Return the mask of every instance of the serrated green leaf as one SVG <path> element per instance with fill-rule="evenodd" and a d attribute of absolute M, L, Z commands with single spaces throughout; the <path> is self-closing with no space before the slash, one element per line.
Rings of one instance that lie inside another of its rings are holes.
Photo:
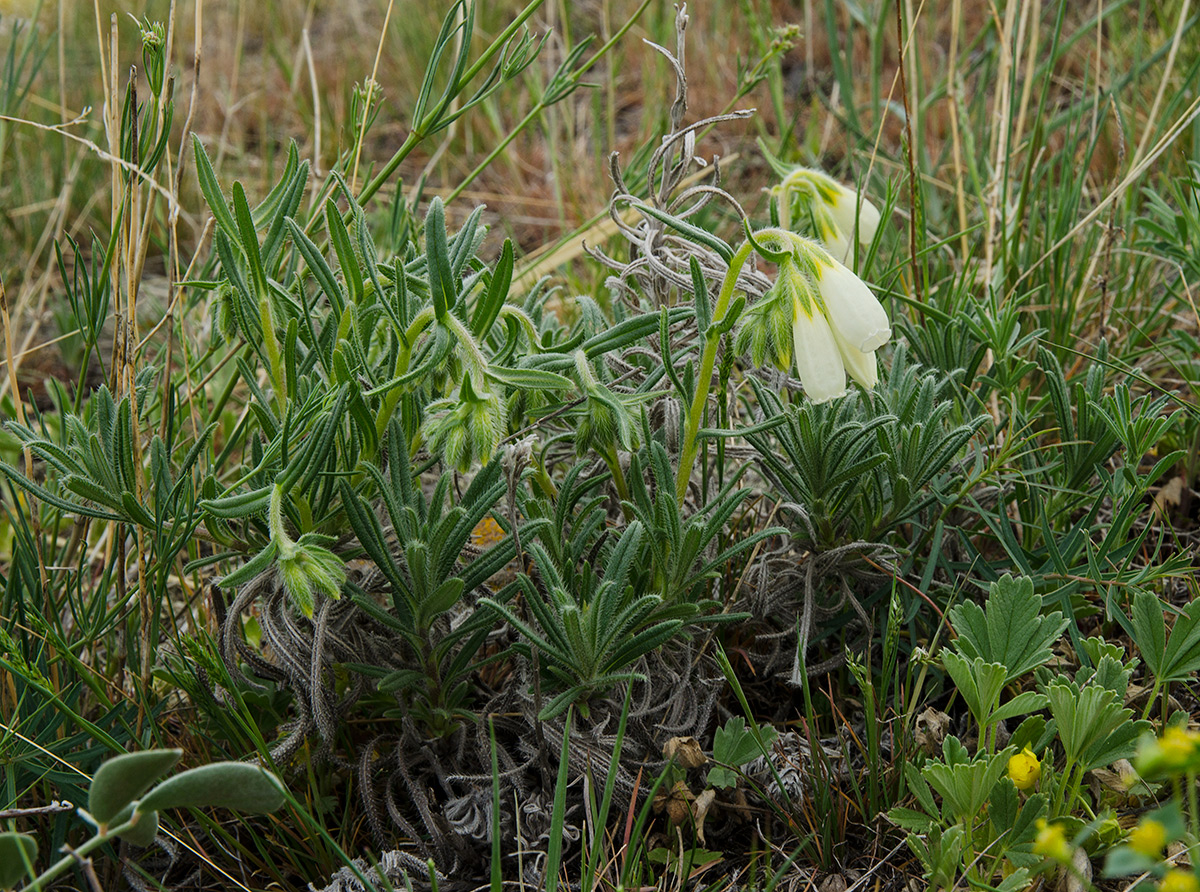
<path fill-rule="evenodd" d="M 958 636 L 954 646 L 968 658 L 980 657 L 990 663 L 999 663 L 1006 668 L 1005 684 L 1022 676 L 1048 661 L 1052 655 L 1051 647 L 1069 623 L 1059 611 L 1041 617 L 1041 599 L 1035 594 L 1032 580 L 1025 578 L 1015 580 L 1008 574 L 990 586 L 985 609 L 970 601 L 957 605 L 947 612 L 947 617 Z"/>
<path fill-rule="evenodd" d="M 1187 680 L 1200 670 L 1200 600 L 1193 601 L 1177 615 L 1168 639 L 1162 604 L 1157 595 L 1141 589 L 1135 596 L 1132 614 L 1133 636 L 1143 660 L 1160 684 Z"/>
<path fill-rule="evenodd" d="M 927 832 L 934 824 L 934 819 L 923 812 L 903 807 L 894 807 L 887 812 L 888 819 L 903 829 L 916 832 Z"/>
<path fill-rule="evenodd" d="M 714 736 L 713 757 L 715 761 L 732 766 L 741 766 L 762 755 L 760 745 L 746 725 L 744 718 L 740 716 L 730 717 L 723 728 L 718 728 Z M 763 747 L 770 747 L 778 737 L 778 733 L 772 726 L 760 726 L 759 731 L 762 736 Z"/>
<path fill-rule="evenodd" d="M 992 724 L 992 716 L 1006 680 L 1006 667 L 996 662 L 989 662 L 978 656 L 970 660 L 952 651 L 942 651 L 943 664 L 977 724 L 983 729 Z"/>
<path fill-rule="evenodd" d="M 1043 709 L 1048 704 L 1045 695 L 1035 692 L 1029 691 L 1023 693 L 1001 705 L 991 714 L 989 724 L 993 724 L 997 722 Z"/>

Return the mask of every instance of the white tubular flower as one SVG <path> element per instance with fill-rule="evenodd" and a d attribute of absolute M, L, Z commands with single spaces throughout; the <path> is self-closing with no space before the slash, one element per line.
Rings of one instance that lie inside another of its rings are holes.
<path fill-rule="evenodd" d="M 851 378 L 868 390 L 872 390 L 878 381 L 877 359 L 874 351 L 866 352 L 857 350 L 845 341 L 836 328 L 832 328 L 833 336 L 839 349 L 844 366 Z"/>
<path fill-rule="evenodd" d="M 813 402 L 820 403 L 844 395 L 846 387 L 846 374 L 842 354 L 834 333 L 804 275 L 791 263 L 785 263 L 779 272 L 781 276 L 792 276 L 795 296 L 793 304 L 793 351 L 798 375 L 806 393 Z"/>
<path fill-rule="evenodd" d="M 792 171 L 774 191 L 786 202 L 791 225 L 807 217 L 814 229 L 813 235 L 820 239 L 835 258 L 844 262 L 853 256 L 853 241 L 856 231 L 859 244 L 865 248 L 871 244 L 881 224 L 881 214 L 873 203 L 821 171 L 809 168 L 799 167 Z"/>
<path fill-rule="evenodd" d="M 857 230 L 859 243 L 865 248 L 871 244 L 881 223 L 881 213 L 864 195 L 860 200 L 858 193 L 829 178 L 829 181 L 836 190 L 833 200 L 830 204 L 830 211 L 838 228 L 847 235 L 845 239 L 847 250 L 851 238 L 855 232 L 855 221 L 857 212 Z M 831 252 L 838 259 L 849 257 L 849 253 L 841 254 L 831 248 Z"/>
<path fill-rule="evenodd" d="M 772 229 L 759 232 L 757 246 L 779 265 L 776 282 L 746 314 L 734 346 L 739 353 L 749 350 L 756 365 L 769 361 L 783 369 L 793 361 L 806 395 L 815 402 L 824 402 L 846 393 L 846 374 L 868 391 L 878 383 L 878 365 L 875 351 L 890 338 L 891 330 L 885 309 L 864 282 L 815 241 L 781 229 Z M 791 354 L 776 331 L 783 319 L 790 319 L 792 328 Z"/>
<path fill-rule="evenodd" d="M 849 346 L 864 353 L 871 353 L 889 340 L 891 331 L 886 313 L 879 301 L 862 280 L 834 257 L 814 252 L 812 271 L 816 279 L 822 302 L 834 329 Z"/>

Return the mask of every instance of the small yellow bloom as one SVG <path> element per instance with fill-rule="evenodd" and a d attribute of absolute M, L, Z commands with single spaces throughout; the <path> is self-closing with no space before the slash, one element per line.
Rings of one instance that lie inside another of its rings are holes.
<path fill-rule="evenodd" d="M 1145 778 L 1157 778 L 1166 775 L 1174 775 L 1200 768 L 1200 733 L 1177 725 L 1173 725 L 1166 728 L 1159 739 L 1147 734 L 1143 740 L 1135 761 L 1135 769 Z"/>
<path fill-rule="evenodd" d="M 1050 824 L 1043 818 L 1038 818 L 1037 823 L 1038 833 L 1032 848 L 1033 853 L 1039 855 L 1050 858 L 1063 864 L 1069 864 L 1073 856 L 1073 850 L 1066 838 L 1065 830 L 1060 824 Z"/>
<path fill-rule="evenodd" d="M 1168 871 L 1158 886 L 1158 892 L 1200 892 L 1200 882 L 1192 871 L 1173 869 Z"/>
<path fill-rule="evenodd" d="M 1130 847 L 1139 853 L 1151 858 L 1159 858 L 1167 841 L 1168 835 L 1167 828 L 1159 821 L 1147 818 L 1141 820 L 1129 833 L 1127 841 Z"/>
<path fill-rule="evenodd" d="M 1041 764 L 1036 755 L 1027 744 L 1024 749 L 1009 759 L 1007 765 L 1008 776 L 1019 790 L 1026 791 L 1034 787 L 1040 778 L 1042 771 Z"/>
<path fill-rule="evenodd" d="M 1200 742 L 1200 733 L 1188 730 L 1177 725 L 1172 725 L 1165 730 L 1159 743 L 1165 758 L 1171 762 L 1186 763 L 1195 753 Z"/>

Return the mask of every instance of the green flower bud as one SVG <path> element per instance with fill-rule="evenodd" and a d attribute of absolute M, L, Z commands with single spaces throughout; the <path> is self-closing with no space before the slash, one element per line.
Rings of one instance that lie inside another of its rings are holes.
<path fill-rule="evenodd" d="M 318 542 L 324 538 L 308 532 L 286 549 L 281 547 L 277 559 L 279 577 L 290 598 L 306 617 L 312 618 L 315 603 L 314 591 L 335 600 L 340 598 L 341 585 L 346 581 L 346 567 L 337 555 Z"/>
<path fill-rule="evenodd" d="M 576 368 L 585 397 L 575 436 L 576 455 L 582 456 L 591 451 L 603 452 L 618 447 L 626 450 L 630 449 L 633 441 L 633 421 L 630 410 L 620 398 L 597 380 L 584 353 L 580 351 L 576 353 Z"/>
<path fill-rule="evenodd" d="M 763 296 L 744 312 L 741 325 L 735 340 L 735 351 L 740 354 L 748 351 L 754 364 L 758 366 L 772 365 L 782 371 L 788 371 L 792 365 L 794 308 L 800 292 L 807 294 L 809 290 L 808 283 L 791 262 L 784 262 L 775 283 Z"/>
<path fill-rule="evenodd" d="M 290 599 L 306 617 L 312 618 L 315 604 L 314 592 L 336 600 L 340 597 L 341 587 L 347 575 L 343 561 L 325 546 L 334 540 L 312 532 L 301 535 L 298 541 L 290 538 L 283 524 L 282 502 L 283 494 L 282 485 L 276 484 L 273 488 L 269 504 L 268 519 L 275 550 L 276 568 L 278 577 Z"/>
<path fill-rule="evenodd" d="M 496 450 L 503 435 L 505 406 L 502 400 L 485 385 L 477 390 L 469 374 L 463 377 L 457 399 L 443 399 L 430 404 L 428 417 L 424 427 L 424 436 L 431 450 L 439 453 L 447 465 L 465 473 L 477 461 L 484 465 Z"/>

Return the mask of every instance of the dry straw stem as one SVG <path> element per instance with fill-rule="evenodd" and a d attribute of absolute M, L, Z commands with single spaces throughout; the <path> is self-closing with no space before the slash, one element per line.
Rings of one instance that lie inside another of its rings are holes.
<path fill-rule="evenodd" d="M 1019 276 L 1005 296 L 1006 300 L 1014 293 L 1019 285 L 1060 248 L 1071 240 L 1084 228 L 1089 225 L 1141 177 L 1174 142 L 1200 115 L 1200 96 L 1198 96 L 1160 139 L 1148 155 L 1138 162 L 1134 163 L 1130 170 L 1111 192 Z"/>

